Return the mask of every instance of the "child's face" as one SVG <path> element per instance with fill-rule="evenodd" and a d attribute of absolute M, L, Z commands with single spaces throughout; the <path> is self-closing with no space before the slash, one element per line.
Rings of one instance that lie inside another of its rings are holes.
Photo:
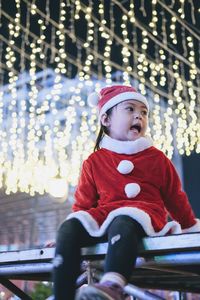
<path fill-rule="evenodd" d="M 102 115 L 101 120 L 102 124 L 108 128 L 109 134 L 110 137 L 118 140 L 125 141 L 133 141 L 145 135 L 147 129 L 148 123 L 148 111 L 145 105 L 141 102 L 134 100 L 127 100 L 118 104 L 112 109 L 112 113 L 108 116 L 106 113 Z"/>

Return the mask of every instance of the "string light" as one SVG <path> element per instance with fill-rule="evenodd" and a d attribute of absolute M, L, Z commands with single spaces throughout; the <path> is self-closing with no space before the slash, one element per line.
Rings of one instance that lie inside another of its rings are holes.
<path fill-rule="evenodd" d="M 145 73 L 149 72 L 148 71 L 149 64 L 147 59 L 146 56 L 146 51 L 148 47 L 149 40 L 147 36 L 147 32 L 145 31 L 143 31 L 142 34 L 142 41 L 143 41 L 141 46 L 142 50 L 142 52 L 138 58 L 138 66 L 137 64 L 139 80 L 140 81 L 139 88 L 142 94 L 145 95 L 146 95 L 146 86 L 145 88 L 146 78 Z"/>
<path fill-rule="evenodd" d="M 80 73 L 79 71 L 79 76 L 81 80 L 88 80 L 90 79 L 90 75 L 88 75 L 92 72 L 90 70 L 92 62 L 94 58 L 94 56 L 93 55 L 89 53 L 89 49 L 92 42 L 93 42 L 94 30 L 94 24 L 92 20 L 92 7 L 90 6 L 89 5 L 86 9 L 85 19 L 87 22 L 88 29 L 87 32 L 87 37 L 85 42 L 83 45 L 86 50 L 86 58 L 85 63 L 81 69 Z"/>
<path fill-rule="evenodd" d="M 161 115 L 160 117 L 161 110 L 160 106 L 157 104 L 155 104 L 153 111 L 153 121 L 154 123 L 152 127 L 153 135 L 154 136 L 152 136 L 156 146 L 160 149 L 162 149 L 163 139 L 164 141 L 162 134 Z M 154 99 L 155 103 L 159 103 L 160 99 L 159 100 L 159 95 L 155 95 Z"/>
<path fill-rule="evenodd" d="M 179 0 L 181 6 L 178 10 L 178 14 L 179 13 L 181 18 L 184 19 L 185 17 L 184 8 L 185 2 L 185 0 Z"/>
<path fill-rule="evenodd" d="M 157 36 L 158 34 L 157 29 L 157 25 L 158 19 L 157 12 L 156 8 L 157 0 L 152 0 L 152 19 L 149 24 L 149 25 L 152 29 L 152 32 L 154 36 Z"/>
<path fill-rule="evenodd" d="M 34 15 L 36 14 L 36 9 L 37 7 L 35 3 L 35 0 L 32 0 L 31 7 L 31 14 Z"/>
<path fill-rule="evenodd" d="M 107 84 L 111 84 L 112 80 L 111 81 L 112 73 L 112 68 L 110 62 L 111 53 L 112 43 L 112 38 L 110 34 L 103 31 L 102 30 L 103 26 L 102 28 L 98 30 L 101 31 L 101 37 L 105 39 L 106 43 L 105 42 L 104 55 L 105 59 L 103 63 L 104 68 L 105 72 L 106 82 Z M 101 3 L 99 5 L 99 12 L 102 25 L 106 25 L 107 22 L 104 17 L 104 6 L 102 0 Z M 112 14 L 111 11 L 110 13 Z"/>
<path fill-rule="evenodd" d="M 177 43 L 176 28 L 176 18 L 174 15 L 171 19 L 171 23 L 170 27 L 171 31 L 170 37 L 172 41 L 172 43 L 176 45 Z"/>
<path fill-rule="evenodd" d="M 79 13 L 80 13 L 81 8 L 81 4 L 79 0 L 76 0 L 75 3 L 75 8 L 76 6 L 75 11 L 74 17 L 76 20 L 80 19 Z"/>
<path fill-rule="evenodd" d="M 134 5 L 134 1 L 132 0 L 130 2 L 130 7 L 128 13 L 128 17 L 129 15 L 130 21 L 131 23 L 135 23 L 135 18 Z"/>
<path fill-rule="evenodd" d="M 132 67 L 130 66 L 129 59 L 131 54 L 128 46 L 130 42 L 130 40 L 128 37 L 127 25 L 128 17 L 125 15 L 122 16 L 122 21 L 121 26 L 123 39 L 125 44 L 122 49 L 121 53 L 123 58 L 122 57 L 123 64 L 125 68 L 125 70 L 123 73 L 123 80 L 125 84 L 129 85 L 130 83 L 129 73 L 132 71 Z"/>
<path fill-rule="evenodd" d="M 14 21 L 15 21 L 15 31 L 14 36 L 16 39 L 19 35 L 20 31 L 20 20 L 21 16 L 20 9 L 20 0 L 15 0 L 17 12 L 16 13 Z"/>
<path fill-rule="evenodd" d="M 66 74 L 67 70 L 65 64 L 66 55 L 65 48 L 65 33 L 64 29 L 66 17 L 66 6 L 65 1 L 62 0 L 60 3 L 60 18 L 59 29 L 55 31 L 58 38 L 59 43 L 58 41 L 59 47 L 58 54 L 55 58 L 56 64 L 57 62 L 57 67 L 55 68 L 55 72 L 57 73 Z"/>
<path fill-rule="evenodd" d="M 45 1 L 45 12 L 36 5 L 36 1 L 15 0 L 16 11 L 14 17 L 2 8 L 0 17 L 3 24 L 7 24 L 9 36 L 0 35 L 2 42 L 1 57 L 3 69 L 2 80 L 8 84 L 7 90 L 0 89 L 0 146 L 0 187 L 5 185 L 7 194 L 18 190 L 32 194 L 50 192 L 50 187 L 56 182 L 61 184 L 67 180 L 67 185 L 76 186 L 82 160 L 88 156 L 94 145 L 94 138 L 99 126 L 95 109 L 89 110 L 86 103 L 87 94 L 94 90 L 98 91 L 104 85 L 119 80 L 125 84 L 134 84 L 150 101 L 152 109 L 150 121 L 152 125 L 151 133 L 157 146 L 171 158 L 174 150 L 173 132 L 175 132 L 176 144 L 180 154 L 190 155 L 194 151 L 200 154 L 199 95 L 198 87 L 200 72 L 195 53 L 199 48 L 199 36 L 194 28 L 197 14 L 194 10 L 194 2 L 190 0 L 191 28 L 189 25 L 185 8 L 185 0 L 173 1 L 169 7 L 160 0 L 151 0 L 151 10 L 145 10 L 145 1 L 141 1 L 139 9 L 149 23 L 148 27 L 138 19 L 138 8 L 132 0 L 123 6 L 119 0 L 113 0 L 108 8 L 103 0 L 95 4 L 89 0 L 87 7 L 82 0 L 74 0 L 69 3 L 64 0 L 59 0 L 59 20 L 51 19 L 50 1 Z M 56 73 L 48 71 L 40 81 L 40 71 L 48 67 L 53 67 Z M 29 70 L 28 79 L 20 81 L 21 76 L 17 64 L 22 71 Z M 122 63 L 114 62 L 115 48 L 122 57 Z M 42 80 L 48 82 L 51 77 L 51 89 L 46 92 Z M 72 73 L 78 78 L 68 82 L 66 90 L 66 76 L 70 77 Z M 22 3 L 26 13 L 26 20 L 21 19 Z M 78 28 L 82 20 L 86 25 L 80 33 Z M 100 83 L 90 80 L 94 77 L 104 80 Z M 120 71 L 120 77 L 113 75 L 115 70 Z M 116 23 L 116 11 L 121 16 Z M 74 54 L 70 49 L 70 43 L 73 43 Z M 180 31 L 182 39 L 176 37 Z M 71 17 L 67 26 L 69 13 Z M 33 33 L 33 25 L 37 28 Z"/>

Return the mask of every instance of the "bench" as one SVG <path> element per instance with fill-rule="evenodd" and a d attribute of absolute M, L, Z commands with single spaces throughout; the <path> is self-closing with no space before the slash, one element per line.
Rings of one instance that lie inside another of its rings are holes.
<path fill-rule="evenodd" d="M 189 233 L 187 234 L 171 235 L 159 237 L 145 237 L 140 245 L 138 258 L 129 284 L 125 287 L 125 291 L 138 299 L 162 299 L 145 291 L 144 289 L 154 289 L 187 292 L 200 293 L 200 233 Z M 44 248 L 40 247 L 36 249 L 32 249 L 13 251 L 0 252 L 0 283 L 22 299 L 27 300 L 31 300 L 30 296 L 16 286 L 11 280 L 18 279 L 36 281 L 51 281 L 52 263 L 52 259 L 54 255 L 55 248 Z M 98 281 L 102 274 L 103 266 L 103 259 L 107 250 L 107 243 L 103 243 L 82 249 L 82 272 L 77 281 L 77 288 L 87 282 Z"/>

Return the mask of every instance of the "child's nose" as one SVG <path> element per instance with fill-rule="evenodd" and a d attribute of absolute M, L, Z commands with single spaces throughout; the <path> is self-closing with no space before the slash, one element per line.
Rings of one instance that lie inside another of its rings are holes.
<path fill-rule="evenodd" d="M 140 111 L 136 111 L 135 114 L 135 118 L 137 119 L 141 119 L 142 117 L 142 115 Z"/>

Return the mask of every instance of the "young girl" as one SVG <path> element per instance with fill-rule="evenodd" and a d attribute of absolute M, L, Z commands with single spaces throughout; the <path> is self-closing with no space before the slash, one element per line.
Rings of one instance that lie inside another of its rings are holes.
<path fill-rule="evenodd" d="M 147 135 L 149 105 L 146 98 L 136 91 L 133 87 L 117 85 L 102 89 L 99 95 L 95 94 L 89 98 L 97 101 L 101 126 L 94 153 L 90 155 L 88 159 L 84 161 L 80 178 L 75 194 L 75 202 L 73 206 L 73 211 L 59 229 L 56 245 L 56 255 L 54 261 L 54 282 L 55 300 L 75 300 L 75 283 L 80 271 L 80 251 L 81 247 L 108 240 L 108 250 L 105 260 L 105 272 L 99 283 L 81 288 L 76 296 L 76 300 L 95 300 L 120 300 L 125 299 L 123 288 L 129 281 L 137 255 L 139 241 L 145 236 L 155 236 L 170 233 L 192 232 L 200 230 L 200 220 L 196 219 L 189 203 L 186 195 L 182 190 L 179 178 L 170 160 L 159 150 L 154 147 L 151 140 Z M 167 210 L 174 221 L 167 222 Z"/>

